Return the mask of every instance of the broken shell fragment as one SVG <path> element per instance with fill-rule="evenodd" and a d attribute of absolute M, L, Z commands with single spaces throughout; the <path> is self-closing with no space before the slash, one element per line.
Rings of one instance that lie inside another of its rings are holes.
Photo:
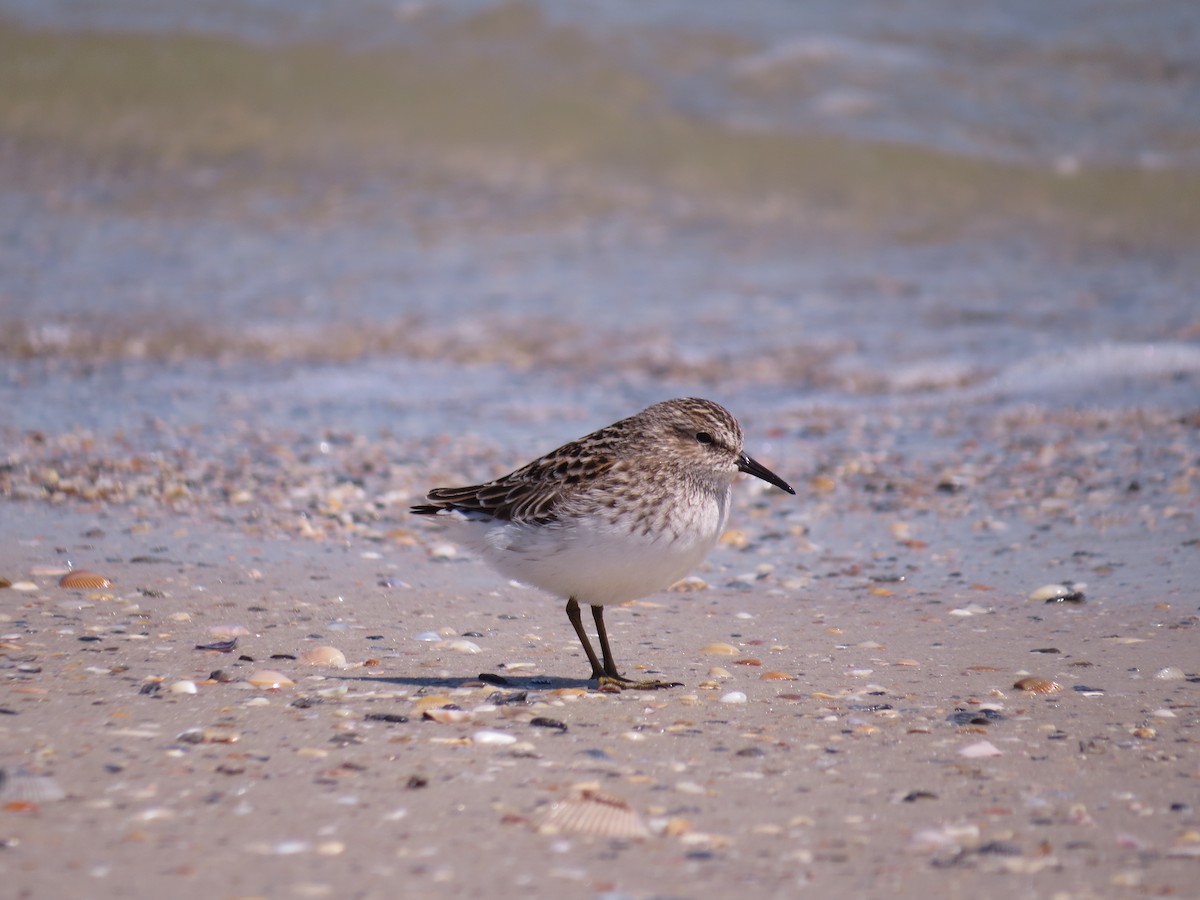
<path fill-rule="evenodd" d="M 966 746 L 958 751 L 960 756 L 967 758 L 982 758 L 1002 755 L 1002 751 L 995 747 L 991 742 L 985 740 Z"/>
<path fill-rule="evenodd" d="M 74 589 L 102 589 L 112 587 L 112 582 L 106 577 L 97 573 L 86 570 L 75 570 L 64 575 L 59 581 L 59 587 Z"/>
<path fill-rule="evenodd" d="M 436 708 L 434 709 L 426 709 L 422 714 L 422 718 L 444 724 L 458 724 L 467 722 L 472 719 L 472 714 L 466 710 L 458 709 Z"/>
<path fill-rule="evenodd" d="M 34 804 L 58 801 L 65 798 L 66 792 L 52 776 L 32 772 L 22 767 L 0 768 L 0 802 L 7 804 L 13 803 Z"/>
<path fill-rule="evenodd" d="M 1045 585 L 1036 589 L 1030 593 L 1029 599 L 1036 602 L 1055 603 L 1082 604 L 1085 600 L 1084 589 L 1088 586 L 1083 583 L 1064 582 L 1062 583 Z"/>
<path fill-rule="evenodd" d="M 588 788 L 580 791 L 574 797 L 553 803 L 540 815 L 534 819 L 538 832 L 545 834 L 570 833 L 614 839 L 641 840 L 651 836 L 650 829 L 640 815 L 624 799 L 593 789 Z"/>
<path fill-rule="evenodd" d="M 499 731 L 489 730 L 482 730 L 475 732 L 472 736 L 472 742 L 478 744 L 505 745 L 516 743 L 517 739 L 514 735 Z"/>
<path fill-rule="evenodd" d="M 333 646 L 318 646 L 309 649 L 301 655 L 300 661 L 308 665 L 317 666 L 326 666 L 343 667 L 347 666 L 347 660 L 343 652 Z"/>
<path fill-rule="evenodd" d="M 1031 693 L 1042 694 L 1049 694 L 1059 692 L 1063 690 L 1063 686 L 1058 683 L 1047 679 L 1036 677 L 1025 677 L 1015 681 L 1013 688 Z"/>

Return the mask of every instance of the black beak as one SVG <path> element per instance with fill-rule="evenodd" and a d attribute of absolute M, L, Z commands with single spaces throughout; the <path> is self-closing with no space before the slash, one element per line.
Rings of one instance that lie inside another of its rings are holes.
<path fill-rule="evenodd" d="M 745 453 L 741 453 L 738 460 L 738 469 L 742 472 L 752 475 L 773 485 L 785 491 L 790 494 L 795 495 L 795 490 L 785 481 Z"/>

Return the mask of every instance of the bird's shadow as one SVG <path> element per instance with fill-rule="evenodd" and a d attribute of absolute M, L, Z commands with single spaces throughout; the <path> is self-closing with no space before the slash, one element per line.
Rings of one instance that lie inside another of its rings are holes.
<path fill-rule="evenodd" d="M 501 676 L 489 673 L 473 677 L 443 677 L 408 675 L 344 675 L 336 676 L 345 681 L 382 685 L 403 685 L 424 689 L 433 688 L 452 689 L 464 687 L 480 687 L 491 686 L 501 689 L 531 691 L 548 691 L 567 688 L 596 689 L 595 680 L 580 678 L 570 678 L 551 676 Z"/>

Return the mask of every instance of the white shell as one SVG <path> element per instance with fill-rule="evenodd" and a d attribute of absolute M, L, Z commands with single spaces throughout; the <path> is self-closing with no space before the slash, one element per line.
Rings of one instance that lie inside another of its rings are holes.
<path fill-rule="evenodd" d="M 506 745 L 515 743 L 517 740 L 516 736 L 504 732 L 485 730 L 476 731 L 472 736 L 472 742 L 479 744 Z"/>

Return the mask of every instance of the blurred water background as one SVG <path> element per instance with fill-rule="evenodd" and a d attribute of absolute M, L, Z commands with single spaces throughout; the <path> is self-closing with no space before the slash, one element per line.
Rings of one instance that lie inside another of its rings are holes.
<path fill-rule="evenodd" d="M 941 0 L 674 2 L 383 2 L 379 0 L 0 0 L 0 444 L 37 429 L 204 436 L 234 419 L 309 432 L 475 433 L 512 452 L 513 461 L 668 395 L 699 394 L 722 400 L 760 428 L 783 414 L 823 408 L 899 410 L 1024 405 L 1195 410 L 1200 391 L 1200 8 L 1191 0 L 1014 0 L 983 5 Z"/>

